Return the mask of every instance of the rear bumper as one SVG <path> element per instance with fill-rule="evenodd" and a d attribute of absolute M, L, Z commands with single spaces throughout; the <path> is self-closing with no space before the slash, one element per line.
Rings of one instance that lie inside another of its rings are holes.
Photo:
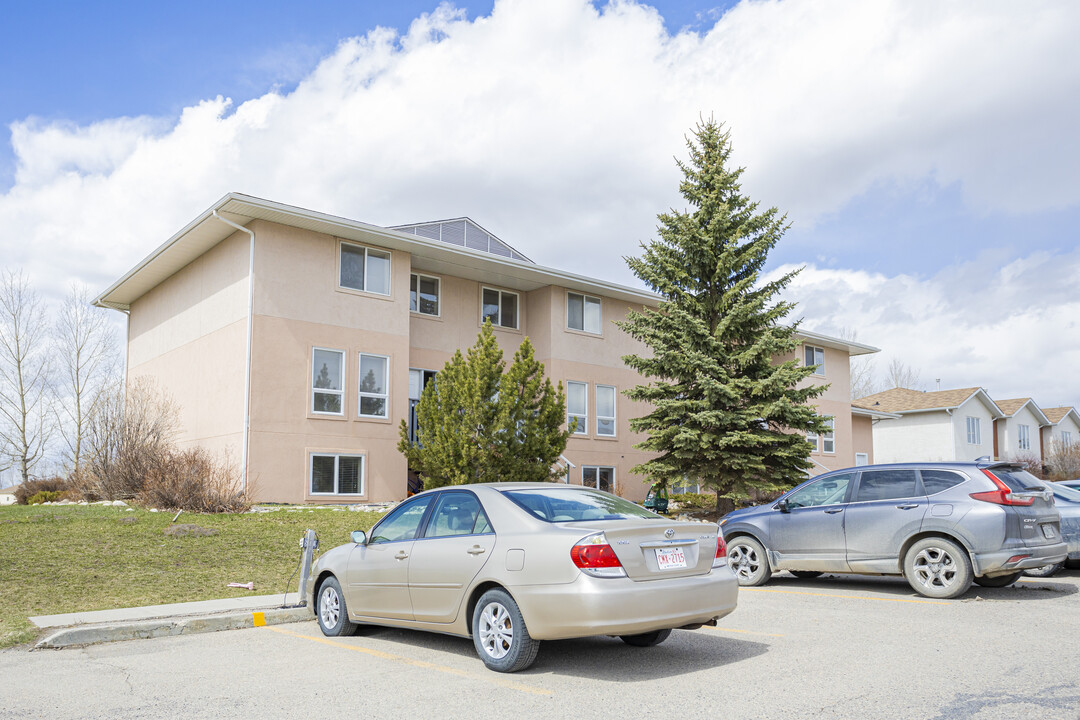
<path fill-rule="evenodd" d="M 979 576 L 998 574 L 1004 574 L 1021 570 L 1040 567 L 1064 561 L 1069 553 L 1065 542 L 1029 547 L 1021 547 L 975 554 L 975 574 Z M 1019 555 L 1028 555 L 1029 557 L 1010 563 L 1009 559 Z"/>
<path fill-rule="evenodd" d="M 574 582 L 558 585 L 512 586 L 508 588 L 519 606 L 531 636 L 540 640 L 561 639 L 603 635 L 628 635 L 704 623 L 730 614 L 737 605 L 738 581 L 726 565 L 701 576 L 645 581 L 633 581 L 626 578 L 596 578 L 581 574 Z"/>

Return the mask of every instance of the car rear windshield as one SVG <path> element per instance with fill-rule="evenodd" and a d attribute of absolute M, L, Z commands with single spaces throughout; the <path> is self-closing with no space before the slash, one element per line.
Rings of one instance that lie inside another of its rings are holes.
<path fill-rule="evenodd" d="M 1043 489 L 1043 483 L 1026 471 L 1018 468 L 1004 467 L 991 467 L 987 469 L 1014 492 L 1022 492 L 1026 490 L 1037 489 Z"/>
<path fill-rule="evenodd" d="M 614 520 L 639 518 L 664 519 L 658 515 L 622 498 L 596 490 L 554 486 L 548 488 L 543 488 L 502 491 L 504 495 L 536 517 L 549 522 L 570 522 L 586 520 Z"/>

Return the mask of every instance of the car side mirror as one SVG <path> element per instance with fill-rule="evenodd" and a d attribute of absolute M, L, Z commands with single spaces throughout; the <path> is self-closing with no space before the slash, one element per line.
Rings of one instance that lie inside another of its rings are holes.
<path fill-rule="evenodd" d="M 351 540 L 355 543 L 361 545 L 366 545 L 367 541 L 367 537 L 365 532 L 361 530 L 351 532 Z"/>
<path fill-rule="evenodd" d="M 777 502 L 776 506 L 781 512 L 786 513 L 790 513 L 790 508 L 787 499 L 782 499 Z"/>

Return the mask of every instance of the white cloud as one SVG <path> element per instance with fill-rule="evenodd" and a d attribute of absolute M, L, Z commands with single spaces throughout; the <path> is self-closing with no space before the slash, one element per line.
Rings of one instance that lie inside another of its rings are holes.
<path fill-rule="evenodd" d="M 383 225 L 468 214 L 540 263 L 633 283 L 621 259 L 654 233 L 656 212 L 681 205 L 673 156 L 684 156 L 683 136 L 701 113 L 729 122 L 748 193 L 804 224 L 838 209 L 876 183 L 921 184 L 928 178 L 959 189 L 976 212 L 1028 213 L 1080 203 L 1080 145 L 1074 137 L 1080 122 L 1080 4 L 1062 2 L 908 1 L 819 3 L 806 0 L 742 3 L 701 33 L 668 34 L 655 9 L 624 0 L 597 9 L 585 0 L 499 0 L 490 16 L 470 21 L 448 4 L 416 20 L 403 38 L 384 28 L 345 40 L 288 94 L 270 93 L 239 104 L 217 97 L 185 109 L 179 119 L 115 118 L 85 126 L 28 120 L 12 126 L 18 166 L 15 185 L 0 197 L 0 242 L 6 265 L 25 267 L 44 290 L 57 295 L 72 278 L 103 288 L 220 196 L 234 190 Z M 1002 357 L 995 329 L 1026 338 L 1014 311 L 998 302 L 986 335 L 971 336 L 971 355 Z M 885 302 L 898 319 L 906 312 L 913 324 L 954 296 L 909 295 L 905 305 L 886 296 L 863 295 L 861 303 Z M 930 281 L 899 277 L 882 280 L 907 292 Z M 1006 287 L 1029 288 L 1023 267 L 1018 278 L 1000 276 Z M 805 310 L 810 318 L 829 309 L 811 299 Z M 983 300 L 971 303 L 970 315 L 988 313 Z"/>
<path fill-rule="evenodd" d="M 982 386 L 996 399 L 1032 397 L 1042 406 L 1080 405 L 1080 381 L 1073 369 L 1080 366 L 1080 295 L 1076 291 L 1076 278 L 1080 276 L 1080 250 L 1063 253 L 1039 253 L 1002 264 L 999 257 L 985 256 L 961 265 L 944 268 L 930 278 L 806 266 L 790 285 L 785 297 L 798 302 L 805 329 L 834 335 L 856 329 L 857 340 L 883 349 L 874 362 L 882 374 L 894 357 L 919 372 L 926 389 L 935 389 L 939 377 L 942 389 Z M 787 265 L 768 274 L 772 279 L 795 268 Z"/>

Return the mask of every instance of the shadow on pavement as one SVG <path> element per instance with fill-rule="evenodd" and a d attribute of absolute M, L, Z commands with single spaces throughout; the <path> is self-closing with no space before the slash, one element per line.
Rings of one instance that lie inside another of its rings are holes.
<path fill-rule="evenodd" d="M 915 592 L 901 576 L 841 575 L 827 573 L 815 579 L 800 579 L 785 573 L 779 573 L 761 587 L 813 593 L 870 592 L 911 599 L 932 600 Z M 1062 595 L 1071 595 L 1080 592 L 1080 586 L 1076 581 L 1080 576 L 1080 571 L 1067 570 L 1048 578 L 1023 577 L 1012 585 L 1001 588 L 989 588 L 975 584 L 963 595 L 956 599 L 962 601 L 979 597 L 984 600 L 1028 600 L 1053 599 Z"/>

